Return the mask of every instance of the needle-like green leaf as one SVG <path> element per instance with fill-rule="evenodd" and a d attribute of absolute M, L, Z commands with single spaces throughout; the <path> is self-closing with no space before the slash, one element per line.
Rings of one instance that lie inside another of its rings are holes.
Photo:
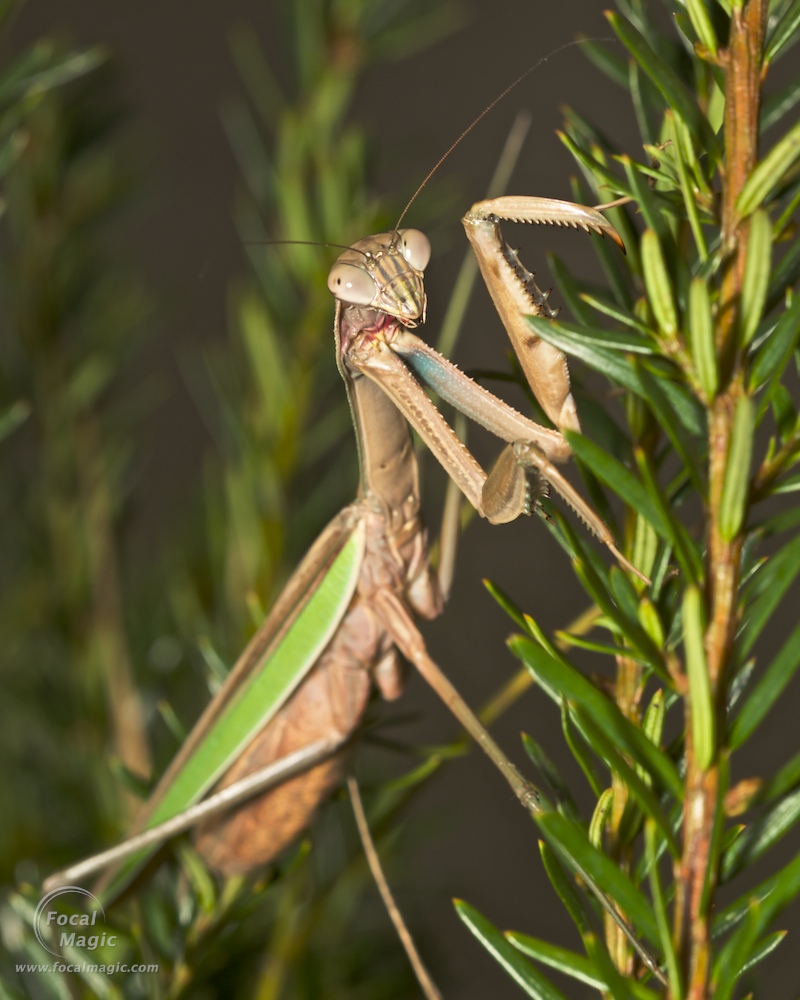
<path fill-rule="evenodd" d="M 648 783 L 615 747 L 613 740 L 606 737 L 602 729 L 594 724 L 588 713 L 577 711 L 581 729 L 588 743 L 613 772 L 618 775 L 643 813 L 652 818 L 666 842 L 672 856 L 677 859 L 680 855 L 679 847 L 666 817 Z M 651 775 L 642 769 L 649 780 Z"/>
<path fill-rule="evenodd" d="M 780 931 L 766 936 L 752 951 L 749 958 L 743 964 L 739 974 L 742 975 L 769 956 L 783 941 L 788 936 L 788 931 Z"/>
<path fill-rule="evenodd" d="M 780 54 L 781 50 L 795 43 L 800 35 L 800 0 L 793 0 L 790 6 L 786 9 L 767 40 L 765 47 L 763 59 L 765 64 L 771 63 Z"/>
<path fill-rule="evenodd" d="M 657 647 L 663 648 L 665 644 L 665 637 L 663 627 L 656 607 L 646 594 L 640 600 L 638 611 L 638 618 L 640 623 L 649 637 Z"/>
<path fill-rule="evenodd" d="M 617 459 L 602 449 L 592 439 L 567 431 L 566 436 L 577 457 L 589 467 L 595 475 L 605 483 L 632 508 L 640 514 L 658 530 L 663 528 L 659 514 L 643 486 L 630 470 Z"/>
<path fill-rule="evenodd" d="M 585 944 L 590 957 L 607 985 L 608 994 L 612 996 L 617 1000 L 633 1000 L 633 996 L 630 979 L 622 975 L 610 957 L 607 944 L 594 933 L 586 936 Z"/>
<path fill-rule="evenodd" d="M 602 849 L 606 825 L 613 803 L 614 796 L 613 789 L 609 788 L 604 789 L 597 802 L 590 821 L 588 832 L 589 839 L 593 846 Z"/>
<path fill-rule="evenodd" d="M 772 229 L 769 217 L 763 210 L 757 210 L 751 218 L 739 313 L 740 339 L 743 346 L 749 344 L 759 326 L 766 298 L 770 275 L 772 240 Z"/>
<path fill-rule="evenodd" d="M 562 863 L 554 851 L 545 840 L 539 840 L 538 844 L 543 865 L 546 873 L 552 885 L 574 923 L 581 937 L 590 931 L 592 926 L 592 915 L 588 907 L 585 897 L 578 892 L 574 878 L 568 875 Z"/>
<path fill-rule="evenodd" d="M 589 152 L 570 135 L 560 131 L 556 134 L 573 156 L 586 170 L 589 174 L 602 180 L 616 196 L 632 196 L 632 192 L 621 178 Z"/>
<path fill-rule="evenodd" d="M 655 746 L 661 746 L 664 722 L 666 714 L 666 702 L 663 689 L 659 688 L 654 694 L 643 716 L 642 723 L 642 731 Z M 649 775 L 644 770 L 640 769 L 643 780 L 649 784 L 651 780 Z"/>
<path fill-rule="evenodd" d="M 746 614 L 740 637 L 742 658 L 746 656 L 752 649 L 759 636 L 800 571 L 800 535 L 796 535 L 792 540 L 785 544 L 783 548 L 763 565 L 748 587 L 745 597 Z"/>
<path fill-rule="evenodd" d="M 749 378 L 750 391 L 754 392 L 766 384 L 777 385 L 798 344 L 800 337 L 800 294 L 793 294 L 790 306 L 782 314 L 775 327 L 758 349 L 753 360 Z M 762 402 L 760 412 L 766 404 Z"/>
<path fill-rule="evenodd" d="M 743 218 L 750 215 L 765 202 L 774 189 L 783 181 L 788 171 L 800 154 L 800 122 L 798 122 L 770 151 L 756 166 L 744 186 L 737 201 L 737 209 Z"/>
<path fill-rule="evenodd" d="M 671 760 L 649 741 L 644 734 L 623 716 L 615 704 L 572 666 L 565 661 L 556 660 L 532 640 L 522 636 L 512 636 L 508 641 L 508 645 L 513 654 L 523 660 L 536 676 L 541 678 L 550 686 L 562 692 L 564 697 L 579 704 L 617 745 L 644 766 L 655 780 L 679 799 L 683 797 L 683 785 Z"/>
<path fill-rule="evenodd" d="M 800 752 L 798 752 L 763 786 L 759 795 L 759 801 L 768 802 L 781 797 L 800 784 Z"/>
<path fill-rule="evenodd" d="M 582 298 L 580 286 L 572 273 L 561 258 L 554 254 L 548 254 L 548 264 L 557 286 L 560 295 L 577 323 L 587 327 L 591 326 L 593 318 L 592 311 Z"/>
<path fill-rule="evenodd" d="M 584 878 L 592 883 L 613 900 L 627 916 L 636 931 L 653 943 L 658 939 L 657 927 L 650 904 L 624 871 L 609 857 L 591 844 L 586 833 L 581 827 L 554 811 L 548 811 L 535 817 L 537 824 L 551 846 Z"/>
<path fill-rule="evenodd" d="M 800 887 L 800 855 L 796 855 L 787 865 L 758 884 L 722 909 L 714 918 L 712 937 L 717 939 L 726 935 L 746 917 L 752 902 L 757 901 L 764 907 L 768 900 L 771 908 L 776 911 L 784 905 L 786 900 L 790 900 Z"/>
<path fill-rule="evenodd" d="M 520 628 L 527 632 L 528 626 L 526 617 L 519 607 L 504 591 L 490 580 L 484 580 L 483 583 L 487 590 L 498 604 Z"/>
<path fill-rule="evenodd" d="M 761 130 L 765 131 L 777 123 L 794 108 L 800 99 L 800 78 L 791 78 L 788 83 L 775 93 L 765 98 L 761 110 Z"/>
<path fill-rule="evenodd" d="M 698 379 L 708 400 L 713 400 L 718 390 L 718 373 L 711 302 L 706 281 L 701 277 L 697 277 L 692 280 L 689 292 L 688 337 Z"/>
<path fill-rule="evenodd" d="M 758 820 L 746 828 L 743 832 L 722 856 L 721 874 L 722 880 L 728 880 L 744 868 L 762 856 L 800 822 L 800 788 L 797 788 L 778 801 Z"/>
<path fill-rule="evenodd" d="M 716 735 L 715 715 L 704 645 L 704 633 L 703 616 L 700 591 L 693 585 L 687 588 L 684 594 L 683 609 L 684 645 L 686 655 L 686 668 L 689 685 L 693 749 L 699 769 L 706 770 L 714 759 L 716 745 Z"/>
<path fill-rule="evenodd" d="M 670 340 L 674 339 L 678 330 L 678 317 L 672 291 L 672 283 L 666 265 L 658 236 L 654 229 L 647 229 L 642 237 L 641 246 L 644 278 L 650 304 L 662 335 Z"/>
<path fill-rule="evenodd" d="M 593 39 L 584 39 L 581 45 L 581 50 L 588 59 L 611 79 L 624 89 L 628 87 L 628 72 L 625 59 L 611 46 Z"/>
<path fill-rule="evenodd" d="M 687 580 L 698 582 L 703 578 L 702 558 L 697 546 L 678 516 L 674 504 L 670 503 L 658 479 L 650 454 L 637 447 L 635 451 L 636 461 L 649 496 L 658 513 L 658 522 L 654 526 L 670 544 Z"/>
<path fill-rule="evenodd" d="M 593 962 L 587 957 L 519 932 L 510 931 L 505 933 L 506 939 L 523 954 L 596 989 L 601 990 L 607 989 L 607 984 L 599 976 Z"/>
<path fill-rule="evenodd" d="M 519 950 L 514 947 L 494 925 L 475 908 L 463 901 L 456 899 L 454 905 L 458 916 L 478 940 L 527 994 L 535 1000 L 567 1000 L 564 994 L 523 957 Z"/>
<path fill-rule="evenodd" d="M 592 790 L 593 794 L 599 798 L 604 792 L 604 782 L 598 775 L 599 769 L 596 765 L 595 757 L 582 732 L 578 729 L 575 716 L 568 703 L 564 698 L 560 698 L 560 709 L 562 730 L 566 744 L 585 776 Z"/>
<path fill-rule="evenodd" d="M 591 338 L 586 336 L 579 327 L 539 317 L 529 316 L 528 322 L 535 333 L 543 339 L 608 376 L 612 381 L 636 392 L 640 391 L 638 380 L 626 359 L 614 350 L 594 344 Z"/>
<path fill-rule="evenodd" d="M 575 571 L 587 592 L 602 610 L 612 630 L 624 635 L 636 655 L 662 679 L 668 680 L 661 651 L 656 648 L 638 623 L 638 617 L 632 619 L 617 605 L 604 582 L 600 573 L 585 559 L 577 559 L 575 563 Z"/>
<path fill-rule="evenodd" d="M 752 901 L 745 917 L 734 933 L 717 955 L 712 972 L 712 987 L 715 1000 L 730 1000 L 734 993 L 739 971 L 756 940 L 762 923 L 761 909 L 757 902 Z"/>
<path fill-rule="evenodd" d="M 733 723 L 729 739 L 730 746 L 734 749 L 742 745 L 754 732 L 777 702 L 794 675 L 800 663 L 800 625 L 798 625 L 789 636 L 778 653 L 746 699 Z"/>
<path fill-rule="evenodd" d="M 699 40 L 714 57 L 717 52 L 718 42 L 705 0 L 686 0 L 686 10 Z"/>
<path fill-rule="evenodd" d="M 696 137 L 701 148 L 705 147 L 715 160 L 719 157 L 719 144 L 695 98 L 675 71 L 656 52 L 630 21 L 613 12 L 607 12 L 606 17 L 620 39 L 655 86 L 661 92 L 666 104 L 679 114 Z"/>
<path fill-rule="evenodd" d="M 653 377 L 644 365 L 633 359 L 648 405 L 664 431 L 670 439 L 697 491 L 702 497 L 707 490 L 699 471 L 703 467 L 697 452 L 696 443 L 686 429 L 684 424 L 678 417 L 672 405 L 672 400 L 663 390 L 663 381 Z"/>
<path fill-rule="evenodd" d="M 771 276 L 765 308 L 768 311 L 786 299 L 788 290 L 792 288 L 800 276 L 800 240 L 795 240 L 777 262 Z"/>
<path fill-rule="evenodd" d="M 755 419 L 753 403 L 749 396 L 743 395 L 737 400 L 726 467 L 719 513 L 719 525 L 720 533 L 725 540 L 732 540 L 742 529 L 746 511 L 747 494 L 749 489 Z"/>

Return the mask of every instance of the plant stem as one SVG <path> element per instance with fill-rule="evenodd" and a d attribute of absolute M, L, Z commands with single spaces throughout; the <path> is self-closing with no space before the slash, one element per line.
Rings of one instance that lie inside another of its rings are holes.
<path fill-rule="evenodd" d="M 750 0 L 732 12 L 729 45 L 719 56 L 726 75 L 725 148 L 722 200 L 722 246 L 729 255 L 722 277 L 717 345 L 720 368 L 726 388 L 713 402 L 709 415 L 709 484 L 707 600 L 709 623 L 704 640 L 711 688 L 719 716 L 724 711 L 729 661 L 738 619 L 738 598 L 743 531 L 732 539 L 724 538 L 720 529 L 720 510 L 736 402 L 743 391 L 742 355 L 738 348 L 738 313 L 746 258 L 749 221 L 740 219 L 736 206 L 738 196 L 757 159 L 762 56 L 768 8 L 767 0 Z M 699 768 L 691 743 L 691 705 L 687 706 L 687 767 L 683 854 L 680 864 L 675 914 L 676 938 L 683 961 L 689 1000 L 701 1000 L 709 995 L 711 909 L 717 876 L 712 855 L 712 836 L 720 775 L 716 761 L 706 770 Z"/>

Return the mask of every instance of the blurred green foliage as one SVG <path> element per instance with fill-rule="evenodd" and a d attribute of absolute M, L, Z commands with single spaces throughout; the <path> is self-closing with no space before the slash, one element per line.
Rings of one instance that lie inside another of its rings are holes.
<path fill-rule="evenodd" d="M 4 693 L 3 759 L 12 762 L 2 788 L 0 837 L 5 880 L 13 876 L 13 858 L 52 850 L 52 830 L 59 825 L 72 848 L 86 842 L 86 824 L 101 825 L 121 808 L 112 789 L 115 782 L 104 760 L 108 741 L 128 768 L 147 774 L 150 764 L 131 669 L 124 617 L 127 599 L 117 568 L 118 533 L 134 455 L 136 403 L 119 385 L 150 307 L 146 292 L 121 264 L 108 266 L 110 228 L 130 182 L 111 153 L 110 139 L 117 113 L 98 98 L 110 75 L 98 52 L 72 54 L 41 42 L 27 54 L 11 70 L 17 100 L 5 116 L 10 128 L 3 186 L 6 210 L 3 244 L 2 404 L 10 431 L 14 415 L 26 417 L 2 443 L 2 570 L 0 605 L 4 651 L 0 668 Z M 67 89 L 50 90 L 79 76 Z"/>
<path fill-rule="evenodd" d="M 346 120 L 355 88 L 371 62 L 400 58 L 453 28 L 455 6 L 355 2 L 284 8 L 297 73 L 283 93 L 249 28 L 236 29 L 231 44 L 246 96 L 225 107 L 224 122 L 243 175 L 235 215 L 252 270 L 230 287 L 230 341 L 181 364 L 213 439 L 195 509 L 164 535 L 178 539 L 132 579 L 125 559 L 126 511 L 135 495 L 142 408 L 158 404 L 162 385 L 130 385 L 135 348 L 156 307 L 113 249 L 113 233 L 131 183 L 113 133 L 121 117 L 106 97 L 114 88 L 100 53 L 64 53 L 44 41 L 9 69 L 0 89 L 5 204 L 0 399 L 7 439 L 0 443 L 2 482 L 0 617 L 4 639 L 2 755 L 10 779 L 1 788 L 3 880 L 24 887 L 2 903 L 3 986 L 13 996 L 221 995 L 390 997 L 406 995 L 411 976 L 388 931 L 372 931 L 370 909 L 359 902 L 367 881 L 363 857 L 333 808 L 313 857 L 302 844 L 284 866 L 254 882 L 216 886 L 188 847 L 177 845 L 182 864 L 160 872 L 134 907 L 119 908 L 116 947 L 83 953 L 87 961 L 158 961 L 158 977 L 35 974 L 19 978 L 5 959 L 50 961 L 31 932 L 40 879 L 48 870 L 124 833 L 151 765 L 150 743 L 154 729 L 158 773 L 167 764 L 188 721 L 253 632 L 297 559 L 332 511 L 351 499 L 356 474 L 349 414 L 331 355 L 331 303 L 325 280 L 331 252 L 321 247 L 264 247 L 264 240 L 345 241 L 389 225 L 397 209 L 368 195 L 365 134 Z M 152 711 L 158 697 L 163 721 Z"/>

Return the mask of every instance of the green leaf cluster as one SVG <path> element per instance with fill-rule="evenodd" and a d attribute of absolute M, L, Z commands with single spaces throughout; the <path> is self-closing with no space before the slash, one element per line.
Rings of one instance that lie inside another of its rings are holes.
<path fill-rule="evenodd" d="M 567 354 L 574 374 L 583 364 L 601 375 L 604 386 L 578 399 L 578 411 L 604 414 L 584 435 L 567 434 L 587 482 L 633 562 L 651 581 L 649 587 L 602 563 L 590 542 L 556 514 L 554 529 L 590 602 L 587 613 L 553 640 L 509 598 L 490 588 L 523 632 L 507 642 L 561 718 L 566 747 L 587 780 L 594 808 L 582 813 L 575 805 L 587 792 L 569 785 L 554 750 L 525 735 L 524 744 L 550 794 L 535 817 L 546 871 L 584 946 L 576 953 L 517 931 L 502 932 L 466 902 L 455 905 L 461 919 L 528 996 L 565 996 L 556 985 L 572 979 L 613 997 L 727 996 L 758 980 L 759 966 L 784 938 L 772 922 L 798 895 L 796 873 L 800 857 L 779 861 L 774 847 L 798 836 L 800 772 L 795 754 L 774 775 L 752 776 L 747 743 L 766 723 L 800 666 L 797 630 L 785 632 L 774 656 L 761 653 L 763 633 L 779 634 L 800 574 L 797 509 L 774 498 L 792 499 L 797 487 L 800 437 L 797 207 L 800 203 L 800 152 L 797 79 L 771 94 L 769 72 L 800 38 L 797 3 L 731 5 L 704 0 L 669 5 L 675 31 L 667 35 L 650 4 L 620 0 L 607 19 L 620 44 L 588 41 L 584 50 L 599 69 L 628 92 L 641 136 L 641 150 L 618 150 L 603 131 L 569 108 L 561 138 L 580 170 L 572 195 L 580 204 L 616 203 L 607 213 L 627 244 L 624 259 L 603 241 L 595 244 L 608 289 L 586 291 L 561 259 L 553 263 L 573 318 L 554 321 L 530 317 L 532 331 Z M 735 17 L 753 26 L 763 9 L 767 27 L 755 60 L 764 60 L 750 144 L 733 142 L 734 28 Z M 772 861 L 775 874 L 752 890 L 746 877 L 755 861 Z M 740 894 L 722 913 L 713 908 L 718 885 Z M 609 919 L 609 902 L 627 927 Z M 737 170 L 741 189 L 728 195 Z M 701 925 L 710 944 L 694 936 Z"/>

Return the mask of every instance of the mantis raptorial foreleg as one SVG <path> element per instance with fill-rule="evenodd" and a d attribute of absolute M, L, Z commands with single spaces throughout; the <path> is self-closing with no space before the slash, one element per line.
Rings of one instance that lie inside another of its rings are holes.
<path fill-rule="evenodd" d="M 570 227 L 609 236 L 624 251 L 624 244 L 613 226 L 595 209 L 563 201 L 531 197 L 505 196 L 476 203 L 462 220 L 485 282 L 531 388 L 545 413 L 557 428 L 580 431 L 580 425 L 574 400 L 571 393 L 569 375 L 564 354 L 534 335 L 525 321 L 525 315 L 556 316 L 547 303 L 548 295 L 536 287 L 533 274 L 524 267 L 517 253 L 505 242 L 500 227 L 501 221 Z"/>
<path fill-rule="evenodd" d="M 424 236 L 413 229 L 362 240 L 340 256 L 328 282 L 332 292 L 345 303 L 344 292 L 357 300 L 337 311 L 337 326 L 346 327 L 348 308 L 369 331 L 368 336 L 342 338 L 344 363 L 378 383 L 410 422 L 477 512 L 494 523 L 507 522 L 530 510 L 525 470 L 534 470 L 550 483 L 627 569 L 642 576 L 619 551 L 607 526 L 553 464 L 567 460 L 571 449 L 559 431 L 543 427 L 525 417 L 474 382 L 407 329 L 424 320 L 424 303 L 417 316 L 404 315 L 405 327 L 381 327 L 381 305 L 388 289 L 383 283 L 387 259 L 402 253 L 401 240 L 408 246 L 408 268 L 403 280 L 408 285 L 412 276 L 420 283 L 429 250 Z M 573 227 L 611 237 L 624 251 L 621 237 L 597 210 L 567 202 L 536 198 L 503 197 L 476 203 L 462 220 L 483 276 L 535 396 L 558 428 L 580 430 L 564 355 L 534 335 L 525 320 L 525 315 L 555 316 L 532 276 L 502 237 L 499 219 Z M 489 474 L 485 473 L 430 402 L 420 383 L 430 388 L 467 417 L 485 427 L 508 445 Z"/>

